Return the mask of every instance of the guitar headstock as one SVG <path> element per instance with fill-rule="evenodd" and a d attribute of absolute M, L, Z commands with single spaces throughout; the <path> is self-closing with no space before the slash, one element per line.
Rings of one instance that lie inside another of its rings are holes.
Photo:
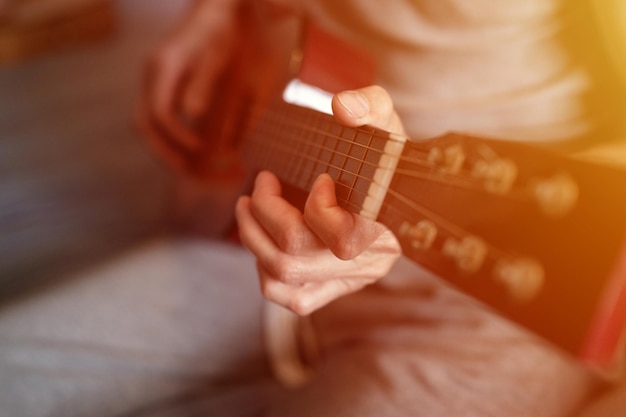
<path fill-rule="evenodd" d="M 408 143 L 399 162 L 379 219 L 395 232 L 407 256 L 443 277 L 454 285 L 510 318 L 596 366 L 608 367 L 614 357 L 626 318 L 626 312 L 617 314 L 616 298 L 626 297 L 626 277 L 623 266 L 626 262 L 626 171 L 571 158 L 556 152 L 536 146 L 485 139 L 458 134 L 451 134 L 429 141 Z"/>

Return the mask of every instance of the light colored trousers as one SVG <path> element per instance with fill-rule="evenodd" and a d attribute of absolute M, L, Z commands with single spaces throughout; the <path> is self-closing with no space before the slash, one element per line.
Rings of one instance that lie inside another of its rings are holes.
<path fill-rule="evenodd" d="M 253 258 L 241 248 L 219 243 L 191 240 L 157 241 L 36 295 L 20 299 L 0 310 L 0 415 L 9 417 L 220 416 L 394 416 L 566 416 L 578 411 L 598 388 L 598 382 L 584 370 L 524 332 L 499 319 L 403 261 L 382 283 L 336 302 L 313 316 L 321 354 L 314 377 L 300 389 L 286 390 L 271 377 L 262 342 L 261 309 Z M 613 416 L 625 407 L 624 394 L 616 391 L 611 399 L 595 404 L 588 415 Z"/>

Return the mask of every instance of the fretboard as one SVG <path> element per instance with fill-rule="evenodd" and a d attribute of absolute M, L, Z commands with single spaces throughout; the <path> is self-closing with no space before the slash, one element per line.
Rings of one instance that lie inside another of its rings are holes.
<path fill-rule="evenodd" d="M 323 173 L 328 173 L 335 182 L 338 203 L 348 210 L 376 218 L 387 187 L 404 143 L 404 139 L 384 131 L 367 126 L 352 128 L 341 125 L 332 116 L 299 106 L 277 101 L 266 111 L 256 125 L 254 131 L 246 138 L 245 155 L 251 166 L 272 171 L 283 181 L 303 190 L 309 190 L 317 177 Z M 378 207 L 373 213 L 370 208 L 374 205 Z M 370 202 L 374 197 L 377 203 Z"/>

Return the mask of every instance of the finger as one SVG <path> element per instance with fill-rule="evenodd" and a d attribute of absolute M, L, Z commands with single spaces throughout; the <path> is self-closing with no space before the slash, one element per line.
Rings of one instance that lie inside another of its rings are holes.
<path fill-rule="evenodd" d="M 215 80 L 215 76 L 212 63 L 210 62 L 211 54 L 206 54 L 201 58 L 197 67 L 191 75 L 181 95 L 181 113 L 187 118 L 195 123 L 200 123 L 205 116 L 210 105 L 210 101 L 212 96 L 212 85 Z"/>
<path fill-rule="evenodd" d="M 388 93 L 382 88 L 378 86 L 371 86 L 356 90 L 344 91 L 334 96 L 332 100 L 332 106 L 333 112 L 338 121 L 347 126 L 354 127 L 364 125 L 370 125 L 391 132 L 404 135 L 405 131 L 398 115 L 394 109 L 392 100 Z"/>
<path fill-rule="evenodd" d="M 329 275 L 321 273 L 320 267 L 328 262 L 309 262 L 305 259 L 283 253 L 276 245 L 273 240 L 255 218 L 251 211 L 251 198 L 243 196 L 239 199 L 236 205 L 235 213 L 239 228 L 240 239 L 243 245 L 255 255 L 258 264 L 274 278 L 288 284 L 301 285 L 312 279 L 324 278 Z M 331 273 L 337 271 L 330 268 Z"/>
<path fill-rule="evenodd" d="M 157 125 L 164 132 L 164 136 L 176 143 L 176 145 L 188 152 L 196 151 L 202 146 L 203 140 L 193 129 L 191 123 L 181 117 L 179 97 L 184 87 L 187 75 L 185 69 L 179 61 L 181 61 L 176 53 L 166 51 L 156 58 L 157 62 L 149 65 L 148 74 L 144 77 L 145 81 L 143 92 L 143 104 L 152 120 L 152 124 Z"/>
<path fill-rule="evenodd" d="M 297 285 L 305 284 L 310 277 L 324 276 L 310 270 L 311 264 L 304 263 L 297 257 L 292 257 L 281 252 L 272 239 L 266 232 L 253 215 L 250 208 L 252 200 L 248 197 L 241 197 L 237 203 L 235 213 L 239 228 L 240 239 L 243 245 L 254 254 L 257 259 L 257 264 L 261 266 L 264 271 L 271 271 L 267 273 L 275 278 L 288 284 Z"/>
<path fill-rule="evenodd" d="M 373 243 L 385 229 L 373 220 L 369 220 L 348 211 L 338 206 L 335 191 L 334 183 L 328 174 L 322 174 L 314 183 L 305 205 L 304 218 L 306 224 L 337 257 L 345 260 L 354 258 Z"/>
<path fill-rule="evenodd" d="M 226 29 L 222 29 L 216 28 L 215 31 L 219 31 L 219 34 L 208 35 L 207 38 L 211 41 L 210 45 L 206 46 L 204 52 L 198 57 L 198 61 L 194 67 L 184 88 L 181 94 L 181 113 L 191 120 L 200 124 L 205 117 L 212 103 L 215 88 L 221 75 L 227 66 L 231 51 L 233 34 Z"/>
<path fill-rule="evenodd" d="M 304 316 L 309 314 L 326 305 L 335 299 L 359 290 L 372 282 L 360 279 L 339 279 L 322 282 L 315 282 L 302 285 L 290 285 L 275 279 L 271 275 L 268 271 L 264 270 L 262 266 L 258 265 L 259 276 L 262 294 L 267 299 L 289 309 L 299 315 Z"/>
<path fill-rule="evenodd" d="M 235 209 L 235 216 L 239 227 L 239 236 L 243 246 L 250 250 L 254 254 L 258 261 L 266 265 L 272 264 L 273 259 L 276 257 L 276 253 L 279 251 L 275 244 L 254 217 L 250 209 L 251 203 L 251 198 L 247 196 L 243 196 L 238 199 Z"/>
<path fill-rule="evenodd" d="M 262 171 L 257 176 L 251 200 L 251 212 L 280 249 L 285 253 L 294 255 L 300 253 L 308 248 L 318 248 L 320 244 L 317 238 L 306 225 L 301 212 L 283 198 L 280 182 L 274 175 L 266 171 Z"/>
<path fill-rule="evenodd" d="M 141 107 L 135 111 L 135 124 L 142 134 L 140 135 L 157 155 L 171 168 L 175 171 L 184 174 L 189 173 L 189 167 L 186 159 L 180 149 L 176 147 L 173 142 L 164 138 L 164 134 L 156 129 L 152 124 L 149 117 Z"/>
<path fill-rule="evenodd" d="M 286 284 L 298 285 L 335 279 L 339 277 L 349 279 L 359 278 L 368 280 L 380 278 L 387 271 L 388 265 L 389 253 L 394 253 L 383 246 L 376 247 L 374 252 L 357 260 L 347 261 L 341 260 L 325 248 L 310 249 L 303 256 L 293 256 L 281 251 L 254 216 L 251 211 L 251 197 L 241 197 L 237 203 L 235 212 L 242 244 L 254 254 L 258 262 L 273 278 Z"/>

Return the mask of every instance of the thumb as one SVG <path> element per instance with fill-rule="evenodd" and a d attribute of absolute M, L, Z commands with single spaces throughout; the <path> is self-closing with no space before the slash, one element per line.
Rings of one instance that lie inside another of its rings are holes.
<path fill-rule="evenodd" d="M 404 135 L 405 132 L 399 117 L 394 109 L 392 100 L 388 93 L 382 87 L 376 86 L 370 86 L 359 89 L 340 92 L 333 97 L 332 104 L 333 113 L 338 121 L 347 126 L 354 127 L 364 125 L 368 125 L 391 132 Z"/>

